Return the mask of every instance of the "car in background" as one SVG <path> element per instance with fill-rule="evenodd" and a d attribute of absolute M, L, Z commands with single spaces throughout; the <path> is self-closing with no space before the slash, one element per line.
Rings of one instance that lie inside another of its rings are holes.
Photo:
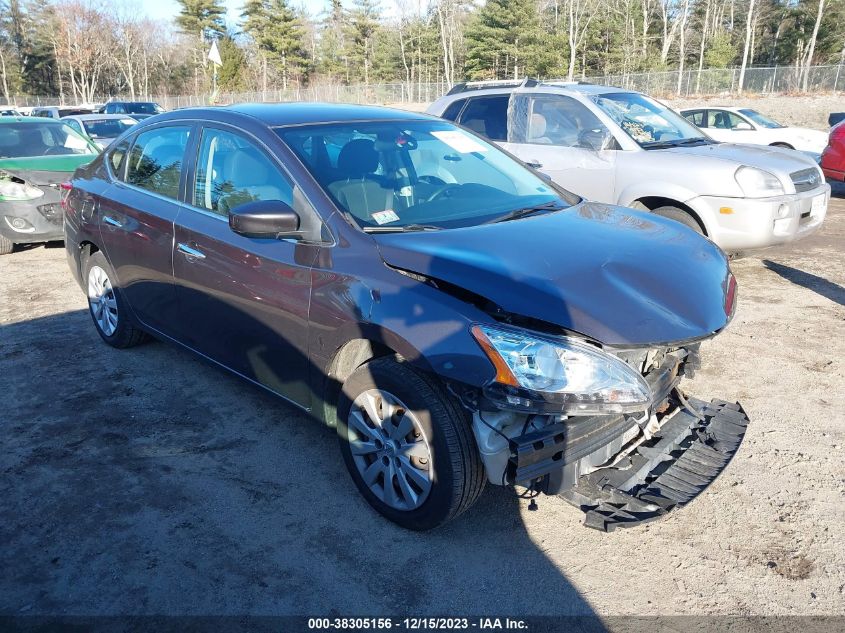
<path fill-rule="evenodd" d="M 831 128 L 835 126 L 842 121 L 845 120 L 845 112 L 841 112 L 839 113 L 832 113 L 829 115 L 828 122 Z"/>
<path fill-rule="evenodd" d="M 139 344 L 148 334 L 170 340 L 295 404 L 337 430 L 342 456 L 358 490 L 379 513 L 408 529 L 429 530 L 458 516 L 477 500 L 485 484 L 526 486 L 532 493 L 561 494 L 587 514 L 587 524 L 600 530 L 650 520 L 684 505 L 718 475 L 739 447 L 748 421 L 739 404 L 687 400 L 677 385 L 699 365 L 699 343 L 726 328 L 735 311 L 736 284 L 724 253 L 710 241 L 675 222 L 641 212 L 588 202 L 546 181 L 491 144 L 441 119 L 394 109 L 329 104 L 293 103 L 186 109 L 144 121 L 75 174 L 65 197 L 65 237 L 69 268 L 87 296 L 93 324 L 104 342 L 119 349 Z"/>
<path fill-rule="evenodd" d="M 0 111 L 0 116 L 9 116 L 18 117 L 22 116 L 18 110 L 10 108 L 2 108 Z"/>
<path fill-rule="evenodd" d="M 16 244 L 58 241 L 63 240 L 60 185 L 69 179 L 78 167 L 95 159 L 101 150 L 87 138 L 80 135 L 63 123 L 49 119 L 0 117 L 0 255 L 10 254 Z"/>
<path fill-rule="evenodd" d="M 90 114 L 94 111 L 90 108 L 82 107 L 48 106 L 41 107 L 33 107 L 29 116 L 59 119 L 68 116 L 86 114 Z"/>
<path fill-rule="evenodd" d="M 808 235 L 822 226 L 831 192 L 817 164 L 804 154 L 780 148 L 718 143 L 677 113 L 645 95 L 619 88 L 585 84 L 526 80 L 522 82 L 479 82 L 459 84 L 429 107 L 428 112 L 459 124 L 492 140 L 563 187 L 587 199 L 645 210 L 678 221 L 706 236 L 731 253 L 783 243 Z"/>
<path fill-rule="evenodd" d="M 825 132 L 802 127 L 786 126 L 751 108 L 737 107 L 708 107 L 681 109 L 680 114 L 695 125 L 706 132 L 708 136 L 718 141 L 730 143 L 742 143 L 780 147 L 802 151 L 818 156 L 826 146 L 827 136 Z"/>
<path fill-rule="evenodd" d="M 131 116 L 139 121 L 164 112 L 166 111 L 158 104 L 154 102 L 113 101 L 105 104 L 100 110 L 101 113 L 110 114 L 125 114 Z"/>
<path fill-rule="evenodd" d="M 828 144 L 823 153 L 821 159 L 821 166 L 826 177 L 832 180 L 840 181 L 845 181 L 845 119 L 832 128 L 829 134 Z"/>
<path fill-rule="evenodd" d="M 118 114 L 85 114 L 65 117 L 60 119 L 79 133 L 89 137 L 101 148 L 105 148 L 115 139 L 138 123 L 138 121 L 130 116 Z"/>

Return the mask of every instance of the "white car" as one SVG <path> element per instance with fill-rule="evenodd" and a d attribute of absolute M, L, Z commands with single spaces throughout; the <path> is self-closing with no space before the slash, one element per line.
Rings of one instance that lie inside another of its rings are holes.
<path fill-rule="evenodd" d="M 716 142 L 676 112 L 642 94 L 612 87 L 569 83 L 483 82 L 458 85 L 430 106 L 427 112 L 457 123 L 493 141 L 564 188 L 589 200 L 639 209 L 674 219 L 705 235 L 728 252 L 736 252 L 788 242 L 808 235 L 822 226 L 831 193 L 818 164 L 805 154 L 787 149 Z M 442 174 L 424 174 L 443 181 Z"/>
<path fill-rule="evenodd" d="M 806 128 L 786 126 L 750 108 L 734 107 L 708 107 L 680 109 L 682 115 L 712 138 L 722 142 L 775 146 L 798 150 L 820 156 L 827 143 L 828 133 Z"/>

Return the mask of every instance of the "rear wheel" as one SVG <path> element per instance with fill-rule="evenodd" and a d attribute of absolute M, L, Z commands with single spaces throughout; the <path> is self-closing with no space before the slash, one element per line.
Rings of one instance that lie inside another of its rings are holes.
<path fill-rule="evenodd" d="M 468 421 L 458 406 L 435 381 L 396 358 L 381 358 L 370 362 L 355 370 L 344 384 L 338 409 L 338 432 L 344 461 L 358 489 L 371 506 L 387 518 L 403 527 L 414 530 L 432 529 L 453 519 L 474 504 L 484 487 L 485 474 Z"/>
<path fill-rule="evenodd" d="M 12 253 L 14 249 L 14 243 L 3 235 L 0 235 L 0 255 L 4 255 Z"/>
<path fill-rule="evenodd" d="M 705 234 L 701 226 L 695 218 L 686 211 L 677 207 L 669 206 L 663 206 L 651 211 L 657 215 L 671 219 L 681 223 L 700 234 Z"/>
<path fill-rule="evenodd" d="M 125 348 L 134 346 L 146 340 L 146 334 L 131 323 L 127 315 L 124 301 L 112 281 L 114 277 L 112 270 L 102 253 L 96 252 L 86 259 L 84 272 L 86 281 L 89 309 L 92 319 L 99 334 L 106 343 L 117 348 Z"/>

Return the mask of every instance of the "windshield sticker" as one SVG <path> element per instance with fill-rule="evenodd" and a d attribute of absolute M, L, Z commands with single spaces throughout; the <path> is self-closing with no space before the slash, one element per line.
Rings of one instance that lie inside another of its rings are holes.
<path fill-rule="evenodd" d="M 373 212 L 370 217 L 379 225 L 397 221 L 401 218 L 392 210 L 382 210 L 384 211 Z"/>
<path fill-rule="evenodd" d="M 456 151 L 463 154 L 478 152 L 487 152 L 487 148 L 470 136 L 458 130 L 452 130 L 448 131 L 435 131 L 431 132 L 432 136 L 447 144 Z"/>

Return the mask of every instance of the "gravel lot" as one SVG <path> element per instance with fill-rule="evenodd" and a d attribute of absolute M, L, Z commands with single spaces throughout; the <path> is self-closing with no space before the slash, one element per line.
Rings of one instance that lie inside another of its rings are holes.
<path fill-rule="evenodd" d="M 792 247 L 765 252 L 734 262 L 741 292 L 738 313 L 727 332 L 704 346 L 704 367 L 688 390 L 698 396 L 742 401 L 752 420 L 745 444 L 721 478 L 689 507 L 651 525 L 604 534 L 581 527 L 581 513 L 556 498 L 541 497 L 537 513 L 503 489 L 489 487 L 478 506 L 454 523 L 429 535 L 406 532 L 379 518 L 358 495 L 343 466 L 333 434 L 278 400 L 168 345 L 156 342 L 124 352 L 102 345 L 89 319 L 83 295 L 69 275 L 63 249 L 36 247 L 0 259 L 0 374 L 6 395 L 0 414 L 3 447 L 0 453 L 0 614 L 301 614 L 315 615 L 440 614 L 845 614 L 845 232 L 845 189 L 840 188 L 822 232 Z"/>

